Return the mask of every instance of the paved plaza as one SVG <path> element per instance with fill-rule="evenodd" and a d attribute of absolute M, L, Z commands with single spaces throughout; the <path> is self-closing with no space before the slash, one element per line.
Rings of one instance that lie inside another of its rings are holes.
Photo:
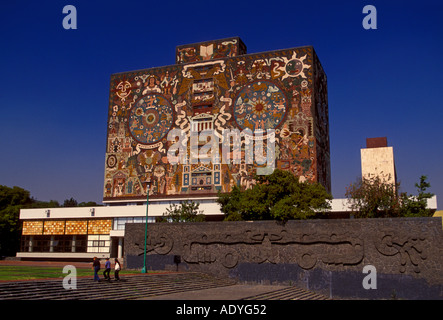
<path fill-rule="evenodd" d="M 327 297 L 302 289 L 293 286 L 237 284 L 234 280 L 216 277 L 201 273 L 187 272 L 148 274 L 120 275 L 121 281 L 110 280 L 109 282 L 101 279 L 100 283 L 93 281 L 92 272 L 90 277 L 79 277 L 76 283 L 77 289 L 68 290 L 63 287 L 63 279 L 32 280 L 0 282 L 0 300 L 325 300 Z M 56 263 L 47 262 L 46 265 L 55 265 Z"/>

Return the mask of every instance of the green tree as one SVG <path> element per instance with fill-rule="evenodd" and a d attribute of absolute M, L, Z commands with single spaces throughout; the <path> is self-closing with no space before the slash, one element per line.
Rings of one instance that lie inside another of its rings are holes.
<path fill-rule="evenodd" d="M 348 187 L 346 191 L 346 196 L 349 200 L 350 206 L 354 214 L 358 218 L 396 217 L 413 217 L 432 216 L 432 211 L 427 208 L 427 200 L 433 196 L 433 194 L 425 191 L 430 187 L 430 183 L 426 181 L 428 176 L 421 175 L 420 182 L 415 184 L 419 196 L 410 195 L 406 193 L 398 193 L 400 187 L 400 183 L 393 184 L 388 182 L 377 176 L 360 179 Z"/>
<path fill-rule="evenodd" d="M 22 188 L 15 186 L 11 188 L 6 186 L 0 185 L 0 256 L 8 256 L 15 255 L 18 250 L 19 252 L 22 227 L 19 219 L 20 213 L 20 209 L 39 208 L 55 208 L 60 207 L 59 201 L 51 200 L 49 202 L 37 200 L 31 197 L 30 192 Z M 94 202 L 90 202 L 77 204 L 75 199 L 72 198 L 65 200 L 63 207 L 76 206 L 93 206 L 98 205 Z"/>
<path fill-rule="evenodd" d="M 56 208 L 60 207 L 60 205 L 58 201 L 54 200 L 50 200 L 49 202 L 45 201 L 41 201 L 33 199 L 33 201 L 31 204 L 27 205 L 26 204 L 26 208 Z"/>
<path fill-rule="evenodd" d="M 364 177 L 349 185 L 346 189 L 346 194 L 345 194 L 349 201 L 351 209 L 355 217 L 360 218 L 394 217 L 400 216 L 400 206 L 399 199 L 397 192 L 399 185 L 386 182 L 385 180 L 378 176 L 375 175 L 368 178 Z"/>
<path fill-rule="evenodd" d="M 219 194 L 217 201 L 221 205 L 221 210 L 225 215 L 225 220 L 273 220 L 286 221 L 290 219 L 304 219 L 317 216 L 326 212 L 330 207 L 328 200 L 332 199 L 332 195 L 328 194 L 323 186 L 317 183 L 302 182 L 290 172 L 276 169 L 271 175 L 261 175 L 254 177 L 257 183 L 250 189 L 242 190 L 235 186 L 230 194 Z"/>
<path fill-rule="evenodd" d="M 19 249 L 21 230 L 21 225 L 19 219 L 20 209 L 28 205 L 32 204 L 33 200 L 30 196 L 30 192 L 19 187 L 15 186 L 11 188 L 6 186 L 0 185 L 0 255 L 7 255 L 5 256 L 14 255 Z"/>
<path fill-rule="evenodd" d="M 419 182 L 414 184 L 417 189 L 418 195 L 416 196 L 405 193 L 401 193 L 401 200 L 402 208 L 401 210 L 402 216 L 411 217 L 426 217 L 432 215 L 432 211 L 427 208 L 427 200 L 433 197 L 434 193 L 426 192 L 427 189 L 431 187 L 430 183 L 426 181 L 428 176 L 422 175 Z"/>
<path fill-rule="evenodd" d="M 199 204 L 192 201 L 184 200 L 180 205 L 172 204 L 170 206 L 163 215 L 162 223 L 167 221 L 172 222 L 201 222 L 205 221 L 205 217 L 203 214 L 199 214 Z"/>
<path fill-rule="evenodd" d="M 69 199 L 64 200 L 63 207 L 76 207 L 78 206 L 78 202 L 73 198 L 72 197 Z"/>
<path fill-rule="evenodd" d="M 98 204 L 97 203 L 92 201 L 91 201 L 87 201 L 89 202 L 84 202 L 78 203 L 78 207 L 88 207 L 103 206 Z"/>
<path fill-rule="evenodd" d="M 242 216 L 240 212 L 240 206 L 242 199 L 242 192 L 239 187 L 235 185 L 230 193 L 224 193 L 218 192 L 218 196 L 217 203 L 219 203 L 221 207 L 221 211 L 225 214 L 225 220 L 230 221 L 239 221 L 243 220 Z"/>

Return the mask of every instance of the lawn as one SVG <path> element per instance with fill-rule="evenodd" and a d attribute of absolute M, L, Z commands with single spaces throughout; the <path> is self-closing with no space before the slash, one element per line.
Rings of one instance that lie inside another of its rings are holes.
<path fill-rule="evenodd" d="M 21 266 L 0 266 L 0 281 L 25 280 L 41 279 L 50 278 L 57 278 L 61 279 L 68 275 L 67 273 L 63 273 L 63 267 L 43 267 Z M 93 272 L 91 268 L 76 268 L 77 277 L 88 276 L 93 277 Z M 121 270 L 120 275 L 128 274 L 132 274 L 139 273 L 139 271 L 133 270 Z M 101 269 L 99 272 L 100 277 L 102 278 L 104 269 Z M 112 279 L 114 276 L 114 270 L 112 269 L 110 273 Z"/>

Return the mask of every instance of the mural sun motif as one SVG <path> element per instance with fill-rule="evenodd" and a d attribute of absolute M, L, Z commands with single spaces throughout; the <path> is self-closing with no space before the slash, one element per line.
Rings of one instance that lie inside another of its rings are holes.
<path fill-rule="evenodd" d="M 283 61 L 284 59 L 285 65 L 284 70 L 285 74 L 282 78 L 282 81 L 283 80 L 289 77 L 294 77 L 301 76 L 302 78 L 306 78 L 306 76 L 303 69 L 307 69 L 311 67 L 310 65 L 304 64 L 304 60 L 306 59 L 307 55 L 305 55 L 301 58 L 297 58 L 297 54 L 294 50 L 294 52 L 290 60 L 285 57 L 282 57 Z"/>

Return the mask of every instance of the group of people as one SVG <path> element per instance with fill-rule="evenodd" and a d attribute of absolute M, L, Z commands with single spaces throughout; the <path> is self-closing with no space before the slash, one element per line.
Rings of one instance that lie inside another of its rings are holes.
<path fill-rule="evenodd" d="M 93 258 L 93 263 L 92 267 L 94 271 L 94 281 L 95 281 L 99 282 L 100 280 L 98 273 L 101 267 L 100 260 L 96 257 Z M 111 280 L 110 275 L 111 267 L 111 263 L 108 258 L 106 258 L 105 265 L 105 269 L 103 273 L 104 279 L 109 281 Z M 118 281 L 120 280 L 119 276 L 119 272 L 121 269 L 121 265 L 117 258 L 116 260 L 115 258 L 114 271 L 114 279 Z"/>

